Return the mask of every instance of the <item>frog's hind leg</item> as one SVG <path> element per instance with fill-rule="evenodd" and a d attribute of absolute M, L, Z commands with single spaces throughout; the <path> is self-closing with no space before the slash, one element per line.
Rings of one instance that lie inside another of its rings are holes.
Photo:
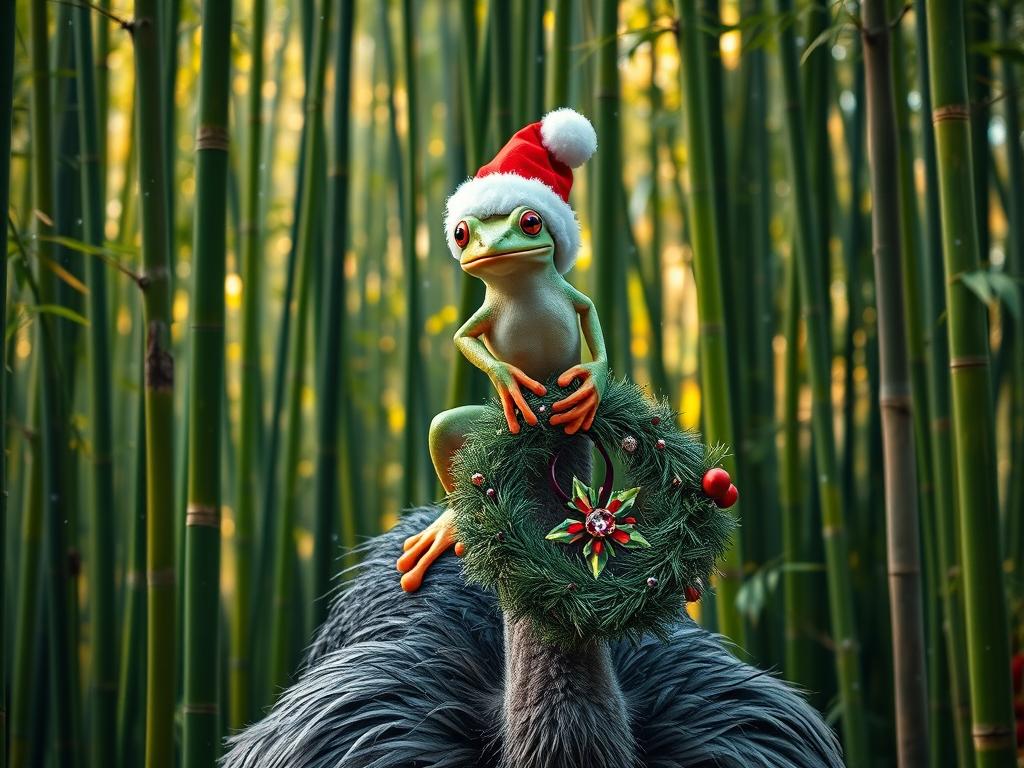
<path fill-rule="evenodd" d="M 451 492 L 454 487 L 451 462 L 454 455 L 464 444 L 468 435 L 476 426 L 485 411 L 484 406 L 473 405 L 454 408 L 437 414 L 431 422 L 428 441 L 431 458 L 438 477 L 446 492 Z"/>
<path fill-rule="evenodd" d="M 397 569 L 403 574 L 401 584 L 404 590 L 409 592 L 416 591 L 422 583 L 423 578 L 429 566 L 455 542 L 455 533 L 452 510 L 446 510 L 430 525 L 421 532 L 407 538 L 404 543 L 404 553 L 397 562 Z M 483 406 L 463 406 L 439 413 L 431 423 L 429 435 L 429 449 L 435 470 L 446 492 L 450 492 L 454 487 L 451 463 L 452 458 L 465 442 L 466 438 L 484 412 Z M 456 554 L 461 554 L 461 545 L 456 544 Z"/>

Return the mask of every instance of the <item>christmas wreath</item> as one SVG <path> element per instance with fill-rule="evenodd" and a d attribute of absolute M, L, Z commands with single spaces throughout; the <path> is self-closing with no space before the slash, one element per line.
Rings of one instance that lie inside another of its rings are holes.
<path fill-rule="evenodd" d="M 614 380 L 607 387 L 593 424 L 585 435 L 566 435 L 563 429 L 547 425 L 554 404 L 576 387 L 561 388 L 552 380 L 544 397 L 523 393 L 540 422 L 534 427 L 524 424 L 518 434 L 510 434 L 499 402 L 491 400 L 478 426 L 452 460 L 456 485 L 449 497 L 460 541 L 465 545 L 464 568 L 468 579 L 496 591 L 503 611 L 530 619 L 546 641 L 568 646 L 582 638 L 604 639 L 662 632 L 680 616 L 684 600 L 696 600 L 727 545 L 735 524 L 732 516 L 723 509 L 735 501 L 736 491 L 725 472 L 715 469 L 725 453 L 721 447 L 705 447 L 694 434 L 680 429 L 669 404 L 650 400 L 638 385 Z M 586 478 L 574 477 L 565 489 L 558 483 L 558 458 L 587 438 L 595 445 L 607 468 L 600 489 Z M 565 519 L 552 529 L 537 512 L 560 505 Z M 615 459 L 625 477 L 615 478 Z"/>

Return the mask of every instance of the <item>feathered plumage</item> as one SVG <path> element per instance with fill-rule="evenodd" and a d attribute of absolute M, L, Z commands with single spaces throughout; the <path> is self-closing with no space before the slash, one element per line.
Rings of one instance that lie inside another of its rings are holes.
<path fill-rule="evenodd" d="M 493 595 L 463 582 L 458 559 L 447 555 L 435 563 L 419 593 L 403 594 L 393 565 L 406 536 L 427 524 L 438 511 L 424 508 L 406 516 L 394 529 L 363 546 L 367 558 L 336 596 L 330 616 L 310 649 L 305 670 L 264 719 L 234 737 L 223 763 L 226 768 L 390 768 L 511 765 L 505 758 L 515 752 L 516 766 L 626 768 L 587 744 L 587 713 L 603 703 L 579 696 L 576 730 L 566 725 L 543 736 L 563 757 L 502 749 L 505 660 L 503 619 Z M 610 660 L 627 708 L 637 764 L 651 768 L 839 768 L 842 764 L 838 742 L 814 710 L 786 684 L 736 659 L 724 649 L 721 639 L 685 618 L 671 632 L 667 643 L 649 637 L 634 645 L 624 642 L 610 646 Z M 534 727 L 545 728 L 542 715 Z"/>

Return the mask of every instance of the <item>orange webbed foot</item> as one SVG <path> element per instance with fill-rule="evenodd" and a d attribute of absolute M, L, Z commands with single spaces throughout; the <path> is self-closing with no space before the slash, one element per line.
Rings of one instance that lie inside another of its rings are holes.
<path fill-rule="evenodd" d="M 404 554 L 396 562 L 397 570 L 402 573 L 401 586 L 407 592 L 414 592 L 420 588 L 426 572 L 436 559 L 442 555 L 451 545 L 456 544 L 456 554 L 461 556 L 464 547 L 455 541 L 456 534 L 451 510 L 447 510 L 421 532 L 407 538 L 403 545 Z"/>

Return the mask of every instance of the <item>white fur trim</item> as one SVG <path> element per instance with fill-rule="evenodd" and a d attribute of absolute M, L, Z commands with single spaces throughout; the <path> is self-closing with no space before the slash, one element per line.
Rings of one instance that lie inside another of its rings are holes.
<path fill-rule="evenodd" d="M 587 161 L 597 149 L 597 138 L 594 128 L 588 119 L 572 109 L 563 107 L 548 113 L 541 121 L 541 136 L 544 147 L 557 159 L 572 168 L 577 168 Z"/>
<path fill-rule="evenodd" d="M 555 244 L 555 266 L 562 275 L 569 271 L 575 262 L 580 245 L 580 228 L 573 209 L 547 185 L 537 179 L 528 178 L 512 173 L 495 173 L 481 178 L 471 178 L 464 181 L 448 199 L 444 226 L 449 247 L 453 256 L 459 258 L 461 250 L 455 242 L 453 231 L 458 222 L 467 216 L 479 218 L 509 214 L 519 206 L 529 206 L 539 213 L 552 236 Z"/>

